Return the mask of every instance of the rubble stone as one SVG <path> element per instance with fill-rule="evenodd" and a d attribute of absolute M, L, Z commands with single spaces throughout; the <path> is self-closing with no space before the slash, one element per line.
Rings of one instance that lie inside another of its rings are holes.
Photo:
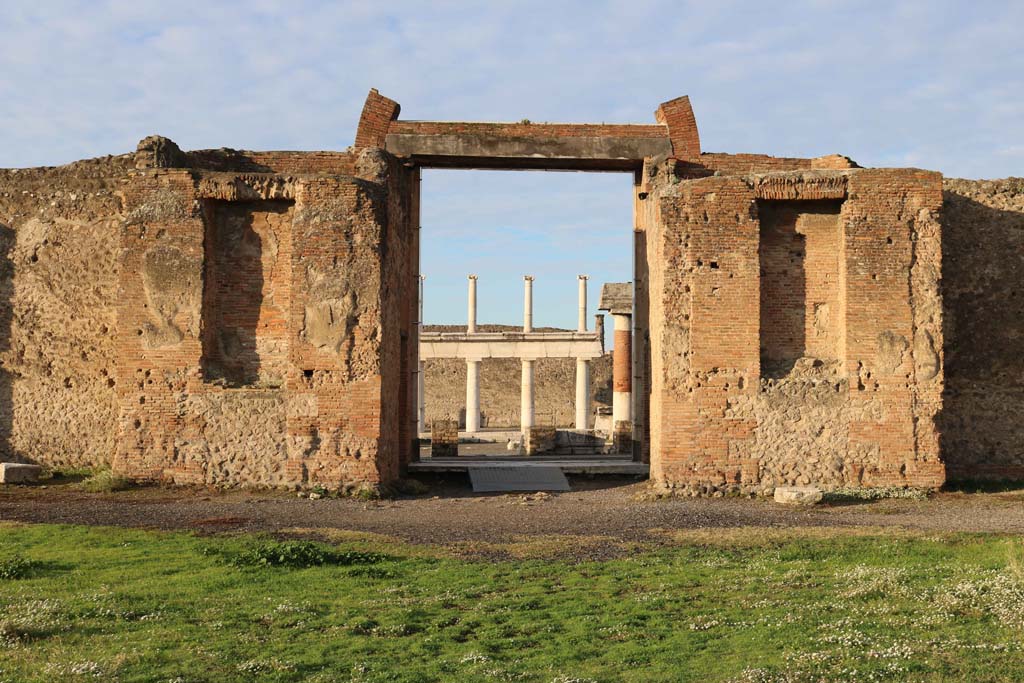
<path fill-rule="evenodd" d="M 811 486 L 785 486 L 775 488 L 773 496 L 775 502 L 784 504 L 795 505 L 814 505 L 821 501 L 823 497 L 823 493 L 819 488 Z"/>
<path fill-rule="evenodd" d="M 42 469 L 39 465 L 16 463 L 0 463 L 0 484 L 14 484 L 33 483 L 37 481 Z"/>

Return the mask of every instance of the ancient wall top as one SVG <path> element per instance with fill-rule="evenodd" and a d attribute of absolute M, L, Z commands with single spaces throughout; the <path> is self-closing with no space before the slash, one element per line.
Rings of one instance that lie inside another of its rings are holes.
<path fill-rule="evenodd" d="M 430 167 L 586 170 L 613 171 L 640 170 L 644 158 L 661 156 L 692 160 L 700 156 L 700 143 L 695 119 L 688 97 L 680 97 L 660 105 L 655 114 L 656 124 L 611 124 L 539 123 L 523 120 L 517 123 L 410 121 L 399 120 L 400 106 L 372 88 L 365 103 L 355 140 L 355 147 L 380 147 L 395 155 L 409 159 L 418 165 Z"/>

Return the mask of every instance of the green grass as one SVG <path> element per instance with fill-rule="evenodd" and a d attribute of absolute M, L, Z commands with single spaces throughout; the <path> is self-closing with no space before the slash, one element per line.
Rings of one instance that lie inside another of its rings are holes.
<path fill-rule="evenodd" d="M 80 488 L 86 491 L 95 493 L 112 492 L 125 490 L 131 487 L 131 482 L 115 475 L 108 469 L 101 469 L 90 474 L 89 476 L 79 483 Z"/>
<path fill-rule="evenodd" d="M 665 533 L 656 547 L 619 546 L 619 559 L 579 562 L 555 559 L 552 537 L 510 545 L 506 553 L 519 559 L 495 560 L 501 544 L 485 544 L 486 560 L 462 547 L 450 551 L 406 545 L 359 534 L 338 534 L 339 543 L 328 545 L 238 536 L 196 537 L 187 534 L 65 526 L 0 525 L 0 562 L 11 559 L 20 569 L 0 581 L 0 681 L 507 681 L 568 682 L 906 680 L 1024 681 L 1024 547 L 1018 538 L 976 535 L 930 536 L 872 530 L 747 530 Z"/>

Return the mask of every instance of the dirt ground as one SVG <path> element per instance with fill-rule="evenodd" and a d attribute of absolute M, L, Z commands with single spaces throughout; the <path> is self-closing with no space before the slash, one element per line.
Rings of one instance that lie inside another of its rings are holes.
<path fill-rule="evenodd" d="M 595 536 L 617 541 L 654 541 L 670 529 L 725 529 L 741 527 L 900 527 L 919 530 L 1024 533 L 1024 488 L 985 493 L 942 492 L 926 500 L 889 499 L 880 501 L 821 505 L 810 508 L 789 508 L 768 500 L 731 498 L 646 500 L 641 496 L 647 485 L 636 480 L 601 477 L 571 479 L 573 491 L 555 494 L 474 494 L 463 475 L 421 479 L 431 487 L 425 495 L 375 501 L 340 498 L 307 499 L 287 492 L 227 491 L 187 488 L 148 487 L 110 493 L 87 493 L 72 479 L 31 486 L 0 486 L 0 520 L 194 530 L 205 533 L 246 531 L 279 532 L 296 529 L 345 530 L 382 534 L 421 544 L 491 543 L 546 536 Z"/>

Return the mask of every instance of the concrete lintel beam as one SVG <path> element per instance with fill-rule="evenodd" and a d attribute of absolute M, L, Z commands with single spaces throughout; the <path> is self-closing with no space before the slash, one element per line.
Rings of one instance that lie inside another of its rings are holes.
<path fill-rule="evenodd" d="M 386 150 L 398 156 L 409 157 L 426 166 L 475 168 L 480 167 L 593 168 L 599 171 L 604 164 L 607 170 L 625 170 L 640 165 L 645 157 L 671 155 L 671 144 L 667 137 L 617 137 L 609 136 L 521 137 L 493 135 L 482 133 L 462 133 L 435 135 L 409 134 L 389 134 L 386 138 Z"/>

